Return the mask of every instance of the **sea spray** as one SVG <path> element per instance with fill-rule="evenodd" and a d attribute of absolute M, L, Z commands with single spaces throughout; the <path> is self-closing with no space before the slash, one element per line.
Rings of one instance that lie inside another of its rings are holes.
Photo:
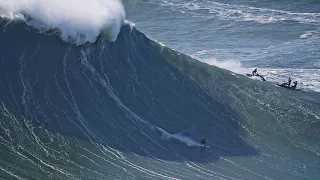
<path fill-rule="evenodd" d="M 64 41 L 80 45 L 88 42 L 91 43 L 95 42 L 101 32 L 108 32 L 108 40 L 115 41 L 122 25 L 125 19 L 125 12 L 122 3 L 118 0 L 40 0 L 0 0 L 0 17 L 11 20 L 23 20 L 29 25 L 41 30 L 58 29 L 61 37 Z"/>

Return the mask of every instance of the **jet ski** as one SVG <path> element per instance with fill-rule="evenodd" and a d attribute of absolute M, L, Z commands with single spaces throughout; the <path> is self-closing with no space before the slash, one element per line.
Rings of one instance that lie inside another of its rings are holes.
<path fill-rule="evenodd" d="M 296 91 L 303 91 L 300 89 L 295 89 L 287 85 L 287 83 L 283 83 L 281 84 L 277 84 L 278 86 L 288 89 Z"/>
<path fill-rule="evenodd" d="M 251 77 L 255 76 L 260 77 L 262 81 L 266 81 L 264 77 L 263 76 L 258 74 L 254 75 L 250 74 L 245 74 L 249 77 Z"/>

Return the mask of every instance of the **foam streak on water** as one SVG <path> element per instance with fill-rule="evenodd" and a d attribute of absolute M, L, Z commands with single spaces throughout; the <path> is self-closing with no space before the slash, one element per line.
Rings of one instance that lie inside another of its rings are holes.
<path fill-rule="evenodd" d="M 205 12 L 209 13 L 203 16 L 211 17 L 208 14 L 224 19 L 232 19 L 238 21 L 254 21 L 262 23 L 272 23 L 282 21 L 295 21 L 301 23 L 319 23 L 319 19 L 320 13 L 299 13 L 281 10 L 254 7 L 250 6 L 240 5 L 234 5 L 226 3 L 222 3 L 209 1 L 203 1 L 199 2 L 191 1 L 192 2 L 176 0 L 174 1 L 162 1 L 160 5 L 167 7 L 171 7 L 183 13 L 188 12 L 194 14 L 194 13 L 201 16 L 201 12 Z"/>

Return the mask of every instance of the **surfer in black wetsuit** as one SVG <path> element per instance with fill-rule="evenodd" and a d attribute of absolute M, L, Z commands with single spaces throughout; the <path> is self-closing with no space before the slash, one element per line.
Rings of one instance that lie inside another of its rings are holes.
<path fill-rule="evenodd" d="M 206 146 L 206 139 L 204 137 L 201 141 L 201 146 L 202 144 L 205 148 Z"/>
<path fill-rule="evenodd" d="M 297 81 L 294 81 L 293 84 L 295 85 L 291 86 L 292 91 L 293 90 L 295 90 L 297 85 Z"/>
<path fill-rule="evenodd" d="M 258 73 L 257 72 L 257 68 L 255 68 L 255 69 L 252 73 L 252 75 L 257 75 Z"/>

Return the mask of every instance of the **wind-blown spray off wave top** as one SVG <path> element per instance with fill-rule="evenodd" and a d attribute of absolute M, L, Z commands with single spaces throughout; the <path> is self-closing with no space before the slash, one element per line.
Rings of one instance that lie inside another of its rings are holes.
<path fill-rule="evenodd" d="M 100 34 L 101 32 L 107 35 L 109 40 L 115 41 L 125 18 L 125 12 L 123 6 L 119 0 L 9 0 L 11 1 L 4 0 L 0 0 L 0 17 L 12 20 L 24 20 L 27 24 L 39 29 L 44 30 L 58 29 L 60 31 L 60 35 L 63 40 L 74 43 L 78 45 L 88 42 L 94 42 Z"/>

